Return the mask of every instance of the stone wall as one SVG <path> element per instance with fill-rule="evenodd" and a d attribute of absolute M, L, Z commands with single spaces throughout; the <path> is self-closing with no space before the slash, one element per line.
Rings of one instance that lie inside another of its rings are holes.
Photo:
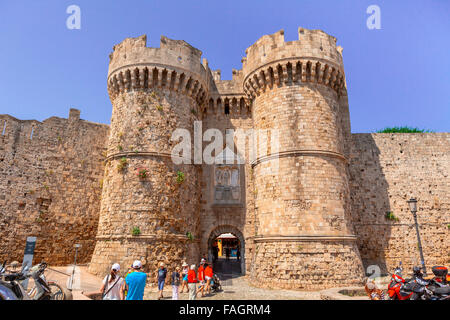
<path fill-rule="evenodd" d="M 226 144 L 226 135 L 234 132 L 233 143 L 227 151 L 233 152 L 232 158 L 241 159 L 243 163 L 232 166 L 239 169 L 240 190 L 239 201 L 228 204 L 215 201 L 215 170 L 218 166 L 205 164 L 202 167 L 202 201 L 200 243 L 200 251 L 202 255 L 211 257 L 211 242 L 221 233 L 231 233 L 240 238 L 242 261 L 241 269 L 243 273 L 248 272 L 251 265 L 252 249 L 253 248 L 251 238 L 254 234 L 253 193 L 253 185 L 252 172 L 249 159 L 250 140 L 246 140 L 241 143 L 237 140 L 238 130 L 251 130 L 253 126 L 250 109 L 242 91 L 242 77 L 238 70 L 233 70 L 233 80 L 221 80 L 219 70 L 213 72 L 215 81 L 210 93 L 211 97 L 203 115 L 202 123 L 204 132 L 212 128 L 220 130 L 222 134 L 224 148 Z M 210 142 L 204 142 L 203 147 L 207 146 Z M 235 165 L 240 161 L 234 161 Z"/>
<path fill-rule="evenodd" d="M 174 158 L 172 152 L 175 146 L 182 140 L 194 137 L 194 121 L 198 120 L 202 103 L 205 99 L 206 71 L 200 60 L 201 52 L 185 42 L 161 37 L 160 48 L 146 48 L 146 36 L 126 39 L 114 48 L 109 66 L 108 89 L 113 107 L 110 136 L 108 142 L 108 152 L 96 245 L 89 269 L 92 273 L 101 275 L 108 271 L 112 263 L 116 262 L 129 267 L 135 259 L 141 259 L 145 272 L 156 273 L 159 263 L 164 262 L 171 270 L 184 261 L 195 262 L 198 258 L 200 199 L 200 182 L 201 166 L 194 163 L 191 153 L 191 144 Z M 186 135 L 174 136 L 175 130 L 185 130 Z M 145 176 L 138 175 L 145 170 Z"/>
<path fill-rule="evenodd" d="M 84 263 L 88 262 L 93 251 L 95 234 L 97 230 L 99 208 L 103 174 L 103 165 L 106 138 L 109 129 L 107 125 L 93 123 L 79 119 L 80 114 L 79 110 L 71 109 L 69 119 L 52 117 L 41 122 L 33 120 L 19 120 L 8 115 L 0 115 L 0 260 L 22 261 L 27 236 L 37 236 L 34 261 L 39 262 L 43 260 L 51 264 L 65 264 L 72 263 L 74 258 L 74 243 L 83 244 L 78 254 L 78 262 Z"/>
<path fill-rule="evenodd" d="M 420 260 L 413 218 L 406 201 L 412 197 L 418 198 L 417 216 L 425 261 L 431 274 L 431 266 L 437 264 L 448 265 L 450 261 L 450 196 L 450 133 L 403 133 L 381 134 L 352 134 L 352 140 L 350 166 L 350 177 L 353 221 L 358 239 L 358 246 L 365 267 L 372 264 L 380 266 L 382 272 L 391 272 L 401 259 L 407 272 L 411 271 L 411 264 L 420 265 Z M 398 220 L 386 219 L 386 212 L 391 212 Z"/>

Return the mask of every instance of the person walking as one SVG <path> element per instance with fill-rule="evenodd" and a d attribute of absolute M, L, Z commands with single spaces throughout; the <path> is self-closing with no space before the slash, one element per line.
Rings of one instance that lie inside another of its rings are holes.
<path fill-rule="evenodd" d="M 205 279 L 204 270 L 204 266 L 206 262 L 207 261 L 203 258 L 202 258 L 200 263 L 200 267 L 199 267 L 197 272 L 198 276 L 197 276 L 199 283 L 200 283 L 197 292 L 197 296 L 200 292 L 201 294 L 201 296 L 204 297 Z"/>
<path fill-rule="evenodd" d="M 229 260 L 230 256 L 230 248 L 228 247 L 225 248 L 226 260 Z"/>
<path fill-rule="evenodd" d="M 159 294 L 158 300 L 162 299 L 163 297 L 163 291 L 166 277 L 167 273 L 167 269 L 164 267 L 164 263 L 162 262 L 161 261 L 157 274 L 157 278 Z"/>
<path fill-rule="evenodd" d="M 187 263 L 185 262 L 183 262 L 182 267 L 182 284 L 180 293 L 183 293 L 184 288 L 186 287 L 186 292 L 189 292 L 188 283 L 188 275 L 189 267 Z"/>
<path fill-rule="evenodd" d="M 189 296 L 189 300 L 195 300 L 196 298 L 196 288 L 198 280 L 197 281 L 197 276 L 195 270 L 195 264 L 194 264 L 190 266 L 190 270 L 188 272 L 188 280 Z"/>
<path fill-rule="evenodd" d="M 120 269 L 120 265 L 118 263 L 114 263 L 111 268 L 110 274 L 103 279 L 102 286 L 100 290 L 102 294 L 102 300 L 123 300 L 124 298 L 123 292 L 122 288 L 124 280 L 119 274 Z"/>
<path fill-rule="evenodd" d="M 178 294 L 179 286 L 181 282 L 181 280 L 180 267 L 177 266 L 175 270 L 172 274 L 172 300 L 178 300 Z"/>
<path fill-rule="evenodd" d="M 205 290 L 207 294 L 211 294 L 211 286 L 210 288 L 212 278 L 213 276 L 213 270 L 210 263 L 205 263 L 205 267 L 206 265 L 204 272 L 206 283 L 206 288 Z"/>
<path fill-rule="evenodd" d="M 123 288 L 123 291 L 127 290 L 126 300 L 143 300 L 144 291 L 146 283 L 147 275 L 141 271 L 142 265 L 141 261 L 135 260 L 132 265 L 133 272 L 127 275 Z"/>
<path fill-rule="evenodd" d="M 218 246 L 213 246 L 213 262 L 215 262 L 218 258 Z"/>
<path fill-rule="evenodd" d="M 240 261 L 241 253 L 240 254 L 240 249 L 238 246 L 236 254 L 237 256 L 237 260 Z"/>

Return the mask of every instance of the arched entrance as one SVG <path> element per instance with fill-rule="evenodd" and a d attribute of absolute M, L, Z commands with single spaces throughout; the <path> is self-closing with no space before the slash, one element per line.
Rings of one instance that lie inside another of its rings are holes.
<path fill-rule="evenodd" d="M 228 242 L 230 248 L 235 250 L 239 249 L 240 255 L 239 261 L 236 257 L 230 255 L 230 260 L 226 260 L 225 253 L 222 258 L 219 257 L 218 263 L 219 263 L 228 267 L 227 271 L 243 275 L 245 274 L 245 240 L 243 235 L 241 231 L 235 227 L 230 225 L 224 225 L 216 228 L 211 232 L 208 241 L 208 259 L 213 262 L 214 258 L 214 247 L 218 241 L 217 240 L 221 235 L 225 235 L 219 239 L 224 243 Z M 232 264 L 236 265 L 237 264 L 239 268 L 233 268 Z M 226 264 L 228 261 L 229 265 Z"/>

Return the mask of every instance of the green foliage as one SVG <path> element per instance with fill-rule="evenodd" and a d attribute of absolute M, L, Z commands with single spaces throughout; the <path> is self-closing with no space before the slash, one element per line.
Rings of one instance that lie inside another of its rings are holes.
<path fill-rule="evenodd" d="M 118 162 L 117 168 L 118 172 L 123 172 L 123 171 L 128 163 L 126 158 L 124 157 L 123 157 L 119 160 L 119 164 Z"/>
<path fill-rule="evenodd" d="M 197 111 L 196 110 L 192 108 L 191 111 L 191 112 L 193 115 L 197 115 Z"/>
<path fill-rule="evenodd" d="M 394 215 L 393 212 L 389 211 L 385 213 L 387 214 L 385 215 L 386 219 L 393 221 L 399 221 L 399 218 Z"/>
<path fill-rule="evenodd" d="M 135 226 L 136 227 L 133 227 L 132 231 L 132 235 L 135 236 L 140 235 L 141 233 L 141 231 L 139 227 Z"/>
<path fill-rule="evenodd" d="M 143 179 L 147 178 L 148 174 L 149 171 L 145 168 L 139 168 L 137 174 L 140 179 Z"/>
<path fill-rule="evenodd" d="M 159 104 L 156 104 L 155 107 L 158 111 L 162 111 L 163 110 L 163 106 Z"/>
<path fill-rule="evenodd" d="M 189 241 L 193 241 L 194 239 L 194 237 L 192 233 L 188 231 L 187 233 L 186 231 L 186 235 Z"/>
<path fill-rule="evenodd" d="M 119 151 L 123 151 L 123 146 L 122 145 L 118 145 L 117 147 Z"/>
<path fill-rule="evenodd" d="M 399 127 L 395 126 L 397 127 L 387 127 L 381 130 L 375 131 L 378 133 L 427 133 L 432 132 L 432 131 L 420 129 L 418 128 L 414 128 L 406 126 Z"/>
<path fill-rule="evenodd" d="M 177 171 L 177 177 L 176 179 L 177 183 L 181 184 L 181 183 L 185 181 L 185 174 L 183 172 L 179 171 Z"/>

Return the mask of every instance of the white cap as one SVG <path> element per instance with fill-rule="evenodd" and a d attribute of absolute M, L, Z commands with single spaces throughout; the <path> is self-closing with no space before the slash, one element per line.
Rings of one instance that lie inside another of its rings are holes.
<path fill-rule="evenodd" d="M 205 262 L 207 261 L 203 258 L 202 257 L 201 262 Z"/>
<path fill-rule="evenodd" d="M 141 268 L 142 266 L 142 264 L 140 260 L 135 260 L 132 265 L 132 268 L 137 269 Z"/>
<path fill-rule="evenodd" d="M 111 270 L 120 271 L 120 265 L 118 263 L 114 263 L 111 268 Z"/>

